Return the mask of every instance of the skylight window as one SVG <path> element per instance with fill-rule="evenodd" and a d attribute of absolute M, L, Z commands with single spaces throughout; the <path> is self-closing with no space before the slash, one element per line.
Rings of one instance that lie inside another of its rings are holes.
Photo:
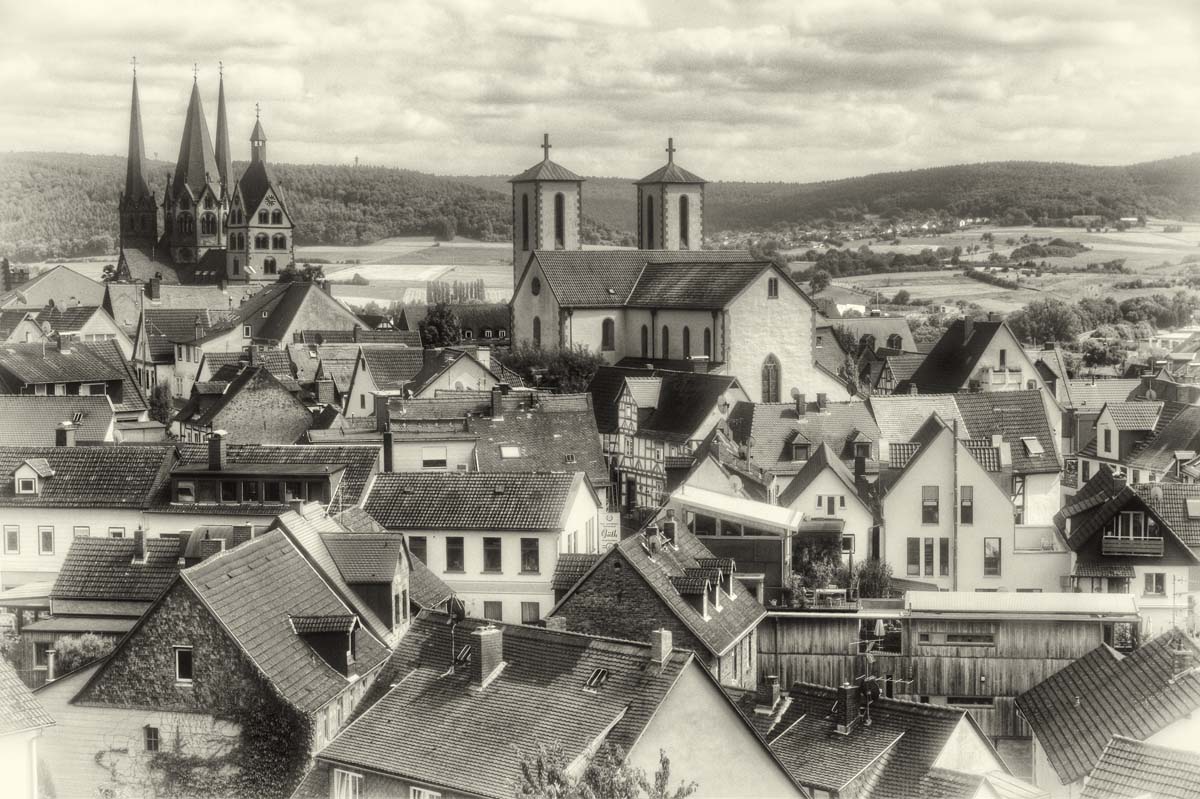
<path fill-rule="evenodd" d="M 502 445 L 500 448 L 501 459 L 512 459 L 519 458 L 521 455 L 520 447 L 513 445 Z"/>
<path fill-rule="evenodd" d="M 1039 455 L 1044 453 L 1044 449 L 1036 437 L 1022 437 L 1021 440 L 1029 455 Z"/>
<path fill-rule="evenodd" d="M 460 665 L 470 662 L 471 656 L 471 649 L 470 645 L 464 645 L 458 652 L 455 658 L 455 663 Z"/>
<path fill-rule="evenodd" d="M 597 690 L 607 682 L 609 675 L 608 669 L 602 668 L 596 668 L 591 674 L 585 684 L 585 689 L 593 691 Z"/>
<path fill-rule="evenodd" d="M 576 463 L 576 456 L 573 454 L 567 454 L 565 457 L 565 462 L 568 464 L 572 464 Z"/>
<path fill-rule="evenodd" d="M 1187 498 L 1186 503 L 1187 515 L 1189 519 L 1200 519 L 1200 498 Z"/>

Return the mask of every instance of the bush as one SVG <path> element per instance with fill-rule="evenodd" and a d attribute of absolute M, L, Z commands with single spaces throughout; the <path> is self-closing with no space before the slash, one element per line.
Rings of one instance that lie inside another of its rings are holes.
<path fill-rule="evenodd" d="M 855 567 L 853 573 L 853 582 L 857 584 L 859 596 L 863 598 L 887 598 L 891 596 L 892 580 L 892 568 L 890 564 L 878 559 L 868 559 L 858 563 Z"/>
<path fill-rule="evenodd" d="M 521 345 L 505 353 L 496 354 L 503 365 L 519 374 L 526 385 L 566 393 L 580 393 L 586 390 L 596 372 L 605 362 L 602 357 L 582 347 L 571 349 L 550 349 Z"/>
<path fill-rule="evenodd" d="M 98 636 L 92 633 L 85 633 L 79 636 L 69 636 L 58 639 L 54 646 L 56 654 L 56 671 L 60 674 L 68 673 L 108 655 L 114 648 L 117 639 Z"/>
<path fill-rule="evenodd" d="M 1017 281 L 1006 279 L 982 270 L 969 268 L 963 271 L 963 276 L 982 282 L 1008 289 L 1018 289 L 1019 285 Z"/>

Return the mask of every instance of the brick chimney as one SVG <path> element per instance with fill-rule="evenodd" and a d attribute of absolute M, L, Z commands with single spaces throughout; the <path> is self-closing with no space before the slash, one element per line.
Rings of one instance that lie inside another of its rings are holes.
<path fill-rule="evenodd" d="M 666 664 L 670 657 L 673 647 L 673 638 L 672 633 L 669 629 L 661 628 L 651 632 L 650 636 L 651 656 L 651 662 L 657 664 L 662 665 Z"/>
<path fill-rule="evenodd" d="M 55 447 L 74 447 L 76 444 L 76 429 L 74 424 L 69 421 L 63 421 L 57 427 L 55 433 Z"/>
<path fill-rule="evenodd" d="M 780 687 L 778 675 L 767 675 L 757 687 L 755 708 L 756 712 L 768 712 L 774 708 L 780 699 Z"/>
<path fill-rule="evenodd" d="M 471 654 L 469 669 L 471 679 L 470 687 L 474 689 L 482 689 L 494 676 L 503 662 L 503 630 L 498 627 L 489 625 L 474 629 L 470 635 L 469 643 Z"/>
<path fill-rule="evenodd" d="M 835 712 L 836 732 L 843 735 L 848 735 L 859 718 L 859 691 L 856 686 L 844 682 L 837 690 L 838 700 Z"/>
<path fill-rule="evenodd" d="M 503 402 L 504 392 L 500 385 L 494 385 L 491 390 L 491 415 L 493 420 L 503 420 L 504 416 L 503 411 Z"/>
<path fill-rule="evenodd" d="M 133 534 L 134 547 L 133 562 L 137 564 L 146 564 L 146 551 L 145 532 L 143 528 L 139 525 L 135 530 Z"/>
<path fill-rule="evenodd" d="M 806 412 L 806 395 L 802 393 L 797 393 L 795 400 L 795 409 L 797 418 L 805 417 Z"/>
<path fill-rule="evenodd" d="M 389 429 L 384 431 L 382 443 L 383 461 L 383 471 L 388 474 L 394 470 L 394 433 Z"/>
<path fill-rule="evenodd" d="M 333 380 L 328 378 L 324 378 L 316 381 L 317 399 L 319 403 L 327 405 L 334 404 L 336 400 Z"/>
<path fill-rule="evenodd" d="M 216 430 L 212 432 L 208 441 L 208 468 L 212 471 L 221 471 L 225 469 L 227 465 L 227 446 L 226 439 L 227 433 L 223 430 Z"/>
<path fill-rule="evenodd" d="M 161 298 L 161 281 L 162 283 L 161 273 L 156 272 L 147 285 L 147 292 L 149 299 L 156 301 Z"/>

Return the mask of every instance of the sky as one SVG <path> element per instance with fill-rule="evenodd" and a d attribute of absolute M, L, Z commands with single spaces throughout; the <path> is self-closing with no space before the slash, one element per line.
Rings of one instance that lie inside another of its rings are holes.
<path fill-rule="evenodd" d="M 597 0 L 413 0 L 342 2 L 209 1 L 177 7 L 167 1 L 0 0 L 0 149 L 124 154 L 127 140 L 132 56 L 136 56 L 147 155 L 174 161 L 195 66 L 210 127 L 215 131 L 218 64 L 223 63 L 235 160 L 247 160 L 255 103 L 260 103 L 272 160 L 299 163 L 368 163 L 442 174 L 516 174 L 540 159 L 542 132 L 550 132 L 554 160 L 583 175 L 639 177 L 662 165 L 667 137 L 674 136 L 678 163 L 710 180 L 811 181 L 939 165 L 998 160 L 1035 160 L 1125 164 L 1200 151 L 1200 3 L 1195 0 L 1005 0 L 994 2 L 870 0 Z"/>

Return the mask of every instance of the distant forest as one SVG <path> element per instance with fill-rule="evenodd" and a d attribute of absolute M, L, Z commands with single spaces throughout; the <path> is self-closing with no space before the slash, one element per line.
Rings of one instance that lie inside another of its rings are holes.
<path fill-rule="evenodd" d="M 780 226 L 858 219 L 865 213 L 896 217 L 927 212 L 961 216 L 1059 218 L 1092 213 L 1110 218 L 1143 214 L 1187 219 L 1200 213 L 1200 154 L 1129 166 L 1098 167 L 1059 163 L 1010 162 L 955 166 L 882 174 L 812 184 L 720 182 L 707 185 L 704 206 L 706 231 L 768 230 Z M 297 223 L 297 244 L 365 244 L 393 236 L 454 234 L 489 240 L 508 240 L 511 236 L 511 204 L 506 176 L 440 177 L 413 171 L 378 167 L 272 164 Z M 117 234 L 116 208 L 124 174 L 123 157 L 48 153 L 0 153 L 0 254 L 21 261 L 112 252 Z M 634 196 L 630 179 L 593 177 L 584 184 L 584 240 L 590 243 L 633 244 Z M 152 187 L 159 193 L 173 164 L 150 161 Z"/>

